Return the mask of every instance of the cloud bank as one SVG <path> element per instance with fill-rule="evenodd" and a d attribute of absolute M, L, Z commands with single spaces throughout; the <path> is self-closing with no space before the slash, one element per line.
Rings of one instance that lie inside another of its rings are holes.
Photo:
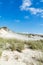
<path fill-rule="evenodd" d="M 36 8 L 35 6 L 31 6 L 33 5 L 32 0 L 22 0 L 22 5 L 20 5 L 20 10 L 23 11 L 28 11 L 32 14 L 35 15 L 39 14 L 42 18 L 43 14 L 43 9 L 41 8 Z M 43 0 L 40 1 L 43 2 Z"/>

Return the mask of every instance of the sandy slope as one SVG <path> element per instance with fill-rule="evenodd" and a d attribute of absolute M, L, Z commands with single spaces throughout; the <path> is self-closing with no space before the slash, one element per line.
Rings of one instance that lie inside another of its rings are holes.
<path fill-rule="evenodd" d="M 38 50 L 34 51 L 36 50 L 26 49 L 21 51 L 23 52 L 21 53 L 20 53 L 17 51 L 12 51 L 14 52 L 10 51 L 5 51 L 7 50 L 3 51 L 2 55 L 0 59 L 0 65 L 40 65 L 37 63 L 41 61 L 37 61 L 41 58 L 42 58 L 43 55 L 41 51 L 36 51 Z M 43 63 L 41 64 L 43 65 Z"/>
<path fill-rule="evenodd" d="M 14 38 L 20 40 L 38 40 L 43 39 L 43 38 L 36 36 L 29 38 L 28 36 L 22 35 L 15 33 L 14 33 L 11 31 L 7 31 L 3 29 L 0 29 L 0 37 L 5 38 L 9 38 L 7 39 L 11 38 L 9 39 Z"/>
<path fill-rule="evenodd" d="M 6 31 L 3 29 L 1 29 L 0 32 L 0 37 L 5 38 L 14 38 L 20 40 L 18 39 L 23 40 L 28 40 L 28 37 L 21 35 L 14 33 L 10 31 Z"/>

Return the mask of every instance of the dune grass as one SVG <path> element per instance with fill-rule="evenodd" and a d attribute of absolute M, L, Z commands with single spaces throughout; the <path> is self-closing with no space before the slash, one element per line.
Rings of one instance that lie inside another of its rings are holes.
<path fill-rule="evenodd" d="M 4 39 L 0 38 L 0 49 L 6 50 L 10 50 L 9 49 L 13 51 L 14 50 L 22 51 L 20 50 L 24 49 L 24 45 L 23 41 L 15 39 Z"/>
<path fill-rule="evenodd" d="M 43 52 L 43 40 L 31 41 L 23 41 L 15 39 L 6 39 L 0 38 L 0 56 L 1 58 L 2 51 L 5 50 L 9 50 L 13 51 L 16 50 L 20 52 L 25 48 L 25 46 L 26 44 L 28 49 L 29 48 L 35 50 L 41 50 Z M 33 58 L 38 61 L 38 65 L 42 65 L 43 61 L 43 53 L 42 55 L 42 56 L 38 58 Z M 33 65 L 33 64 L 34 63 L 30 64 Z M 8 59 L 8 58 L 7 57 L 7 59 Z"/>
<path fill-rule="evenodd" d="M 25 43 L 27 46 L 27 48 L 39 50 L 43 50 L 43 40 L 33 41 L 23 41 L 15 39 L 4 39 L 0 38 L 0 49 L 7 50 L 7 49 L 11 49 L 12 51 L 15 50 L 22 51 L 20 50 L 24 49 Z"/>
<path fill-rule="evenodd" d="M 28 41 L 26 44 L 29 46 L 27 47 L 31 49 L 42 50 L 43 52 L 43 40 L 38 40 L 36 41 Z"/>

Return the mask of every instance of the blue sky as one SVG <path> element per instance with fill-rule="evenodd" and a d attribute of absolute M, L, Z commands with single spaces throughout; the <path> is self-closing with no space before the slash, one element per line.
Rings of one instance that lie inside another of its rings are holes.
<path fill-rule="evenodd" d="M 43 0 L 0 0 L 0 27 L 1 27 L 5 26 L 12 30 L 16 32 L 23 32 L 36 33 L 43 33 Z"/>

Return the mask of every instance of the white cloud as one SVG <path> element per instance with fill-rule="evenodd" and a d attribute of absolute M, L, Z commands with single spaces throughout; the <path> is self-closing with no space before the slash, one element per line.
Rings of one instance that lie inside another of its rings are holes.
<path fill-rule="evenodd" d="M 23 18 L 28 19 L 29 19 L 29 16 L 26 16 Z"/>
<path fill-rule="evenodd" d="M 43 18 L 43 15 L 40 17 Z"/>
<path fill-rule="evenodd" d="M 42 26 L 43 26 L 43 22 L 42 24 L 39 25 Z"/>
<path fill-rule="evenodd" d="M 14 20 L 14 21 L 19 23 L 21 21 L 19 20 L 15 19 L 17 20 Z"/>
<path fill-rule="evenodd" d="M 38 14 L 43 13 L 43 9 L 31 7 L 31 8 L 26 9 L 29 10 L 31 13 L 36 15 L 38 12 Z"/>
<path fill-rule="evenodd" d="M 23 11 L 23 10 L 28 11 L 32 12 L 31 13 L 31 14 L 38 15 L 39 13 L 39 15 L 43 13 L 43 9 L 39 8 L 32 7 L 33 4 L 32 4 L 31 0 L 23 0 L 21 7 L 20 5 L 20 10 Z M 30 8 L 30 6 L 31 6 L 31 7 Z M 43 0 L 42 0 L 42 1 L 43 1 Z"/>
<path fill-rule="evenodd" d="M 40 14 L 41 18 L 43 18 L 43 13 Z"/>
<path fill-rule="evenodd" d="M 23 0 L 22 5 L 20 7 L 21 10 L 26 10 L 26 8 L 32 5 L 31 1 L 29 0 Z"/>
<path fill-rule="evenodd" d="M 43 0 L 40 0 L 40 2 L 43 2 Z"/>

